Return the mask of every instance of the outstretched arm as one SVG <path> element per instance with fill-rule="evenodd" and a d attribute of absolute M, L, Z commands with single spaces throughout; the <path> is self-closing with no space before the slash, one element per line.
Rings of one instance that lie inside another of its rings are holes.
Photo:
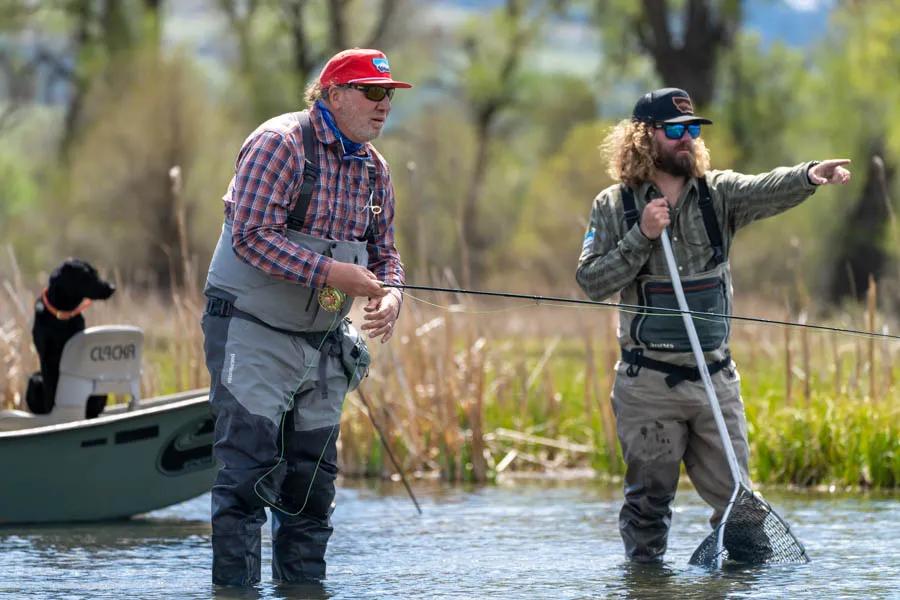
<path fill-rule="evenodd" d="M 755 221 L 779 214 L 801 203 L 814 193 L 819 185 L 830 183 L 847 183 L 851 173 L 844 167 L 850 162 L 845 159 L 830 159 L 819 162 L 807 162 L 791 167 L 778 167 L 769 172 L 756 175 L 747 175 L 729 171 L 717 172 L 708 179 L 711 188 L 721 197 L 730 228 L 735 231 Z"/>

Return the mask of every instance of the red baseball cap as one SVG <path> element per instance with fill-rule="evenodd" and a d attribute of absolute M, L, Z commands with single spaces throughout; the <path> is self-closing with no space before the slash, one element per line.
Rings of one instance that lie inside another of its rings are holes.
<path fill-rule="evenodd" d="M 389 63 L 384 53 L 378 50 L 354 48 L 340 52 L 332 57 L 324 67 L 319 76 L 319 84 L 324 88 L 334 85 L 351 84 L 373 85 L 396 88 L 412 88 L 411 84 L 391 79 Z"/>

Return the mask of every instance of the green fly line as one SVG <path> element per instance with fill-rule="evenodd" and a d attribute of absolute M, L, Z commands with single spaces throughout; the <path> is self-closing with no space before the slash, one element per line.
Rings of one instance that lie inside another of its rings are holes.
<path fill-rule="evenodd" d="M 261 481 L 270 474 L 284 462 L 285 446 L 285 423 L 287 414 L 294 409 L 294 398 L 306 381 L 306 379 L 313 367 L 311 363 L 303 374 L 297 387 L 291 395 L 287 409 L 283 412 L 280 425 L 281 435 L 280 453 L 274 465 L 256 480 L 253 488 L 256 495 L 267 505 L 289 516 L 297 516 L 305 509 L 318 471 L 328 445 L 338 425 L 332 425 L 330 433 L 323 446 L 310 479 L 303 504 L 296 512 L 289 512 L 285 508 L 272 503 L 259 492 L 258 487 Z M 340 313 L 336 312 L 334 318 L 315 351 L 320 354 L 319 361 L 324 359 L 321 355 L 321 350 L 327 340 L 328 335 L 334 330 Z M 319 382 L 320 385 L 326 385 L 326 382 Z M 356 367 L 360 366 L 358 361 Z"/>

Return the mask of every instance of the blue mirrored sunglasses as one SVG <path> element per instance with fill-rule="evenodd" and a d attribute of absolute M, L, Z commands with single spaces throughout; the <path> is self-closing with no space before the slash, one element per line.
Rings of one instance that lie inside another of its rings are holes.
<path fill-rule="evenodd" d="M 682 123 L 664 123 L 660 124 L 656 124 L 654 128 L 663 129 L 666 137 L 671 140 L 677 140 L 681 139 L 686 130 L 691 138 L 695 139 L 699 137 L 701 132 L 701 123 L 692 123 L 688 124 Z"/>

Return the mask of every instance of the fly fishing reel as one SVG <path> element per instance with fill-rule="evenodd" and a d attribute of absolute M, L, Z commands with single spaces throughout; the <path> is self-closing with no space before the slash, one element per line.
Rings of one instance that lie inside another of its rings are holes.
<path fill-rule="evenodd" d="M 345 293 L 335 288 L 328 286 L 320 290 L 318 294 L 318 302 L 321 308 L 327 312 L 332 313 L 338 313 L 343 307 L 347 297 Z"/>

